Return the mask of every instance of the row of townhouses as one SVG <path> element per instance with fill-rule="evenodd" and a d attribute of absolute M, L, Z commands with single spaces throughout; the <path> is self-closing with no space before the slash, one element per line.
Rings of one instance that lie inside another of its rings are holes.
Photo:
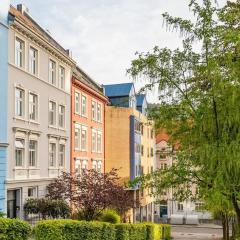
<path fill-rule="evenodd" d="M 90 78 L 76 63 L 70 55 L 69 50 L 64 49 L 59 43 L 32 18 L 24 5 L 18 5 L 16 9 L 12 5 L 5 13 L 1 11 L 0 22 L 0 151 L 0 211 L 6 213 L 8 217 L 13 218 L 17 217 L 24 218 L 24 204 L 27 198 L 45 197 L 46 191 L 46 186 L 63 172 L 79 173 L 84 169 L 95 169 L 101 172 L 106 172 L 114 168 L 119 168 L 119 175 L 124 182 L 132 180 L 137 176 L 152 172 L 155 167 L 155 134 L 153 128 L 154 123 L 147 118 L 146 114 L 147 104 L 145 95 L 137 95 L 133 83 L 101 86 Z M 126 190 L 131 192 L 133 197 L 139 199 L 141 205 L 130 214 L 131 221 L 152 221 L 154 214 L 154 200 L 151 196 L 149 188 L 142 190 L 138 187 Z"/>

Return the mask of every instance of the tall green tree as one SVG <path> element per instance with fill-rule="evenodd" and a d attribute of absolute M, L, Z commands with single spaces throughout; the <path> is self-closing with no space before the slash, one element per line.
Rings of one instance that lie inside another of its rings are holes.
<path fill-rule="evenodd" d="M 211 191 L 217 192 L 231 203 L 236 213 L 238 226 L 240 222 L 240 103 L 240 1 L 228 2 L 223 8 L 219 9 L 214 1 L 208 0 L 201 1 L 191 0 L 189 6 L 195 17 L 194 21 L 171 16 L 167 13 L 163 14 L 165 24 L 169 30 L 177 30 L 183 39 L 181 48 L 173 50 L 166 48 L 161 49 L 156 46 L 151 52 L 138 54 L 138 58 L 132 61 L 132 65 L 128 72 L 135 78 L 149 78 L 150 84 L 146 85 L 148 89 L 154 86 L 158 85 L 160 104 L 151 111 L 151 116 L 155 119 L 156 127 L 166 129 L 171 137 L 172 143 L 179 142 L 180 146 L 177 155 L 177 161 L 166 171 L 159 170 L 144 178 L 145 183 L 156 188 L 155 194 L 159 194 L 165 189 L 173 187 L 175 191 L 175 198 L 183 200 L 185 198 L 193 197 L 189 187 L 193 185 L 197 185 L 202 198 Z M 201 51 L 194 51 L 193 44 L 201 45 Z"/>

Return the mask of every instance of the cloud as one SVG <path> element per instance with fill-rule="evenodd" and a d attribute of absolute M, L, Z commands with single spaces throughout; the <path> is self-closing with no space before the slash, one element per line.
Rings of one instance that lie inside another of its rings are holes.
<path fill-rule="evenodd" d="M 74 58 L 83 69 L 99 83 L 116 83 L 130 81 L 130 77 L 126 75 L 126 70 L 130 65 L 136 51 L 145 52 L 150 50 L 155 46 L 175 48 L 179 46 L 181 42 L 177 33 L 167 32 L 163 27 L 161 14 L 167 11 L 172 15 L 186 18 L 190 18 L 188 6 L 188 0 L 89 0 L 51 0 L 47 1 L 37 0 L 22 0 L 28 6 L 32 16 L 45 28 L 50 30 L 53 36 L 66 48 L 71 49 Z M 11 2 L 16 4 L 18 0 L 13 0 Z M 225 2 L 225 0 L 221 0 L 220 2 Z"/>

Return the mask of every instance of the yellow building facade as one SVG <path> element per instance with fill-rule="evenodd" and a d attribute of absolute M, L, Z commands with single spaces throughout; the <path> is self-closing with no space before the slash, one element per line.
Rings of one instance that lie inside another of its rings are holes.
<path fill-rule="evenodd" d="M 107 172 L 114 168 L 119 169 L 118 173 L 122 183 L 126 183 L 131 180 L 133 180 L 137 177 L 149 173 L 154 170 L 155 154 L 155 143 L 154 124 L 143 114 L 134 108 L 128 108 L 113 106 L 107 106 L 105 113 L 106 127 L 105 131 L 106 136 L 105 143 L 106 150 L 105 163 L 105 171 Z M 131 222 L 153 221 L 154 200 L 149 189 L 143 189 L 139 186 L 137 186 L 133 189 L 128 190 L 132 192 L 134 199 L 139 199 L 140 207 L 133 210 L 131 216 L 130 215 Z"/>

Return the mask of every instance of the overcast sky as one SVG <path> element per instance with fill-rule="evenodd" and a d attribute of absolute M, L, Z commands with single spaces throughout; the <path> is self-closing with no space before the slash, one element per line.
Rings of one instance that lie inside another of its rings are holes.
<path fill-rule="evenodd" d="M 132 81 L 130 77 L 126 75 L 126 69 L 130 67 L 131 62 L 135 57 L 135 52 L 139 51 L 143 52 L 151 50 L 155 46 L 175 48 L 181 43 L 176 33 L 167 32 L 163 25 L 161 14 L 166 11 L 175 16 L 190 18 L 188 6 L 189 0 L 10 0 L 11 4 L 15 5 L 19 3 L 24 3 L 29 9 L 31 15 L 44 29 L 48 29 L 52 35 L 63 47 L 72 51 L 73 57 L 82 69 L 86 71 L 93 79 L 102 84 L 127 82 Z M 219 0 L 220 6 L 227 0 Z"/>

